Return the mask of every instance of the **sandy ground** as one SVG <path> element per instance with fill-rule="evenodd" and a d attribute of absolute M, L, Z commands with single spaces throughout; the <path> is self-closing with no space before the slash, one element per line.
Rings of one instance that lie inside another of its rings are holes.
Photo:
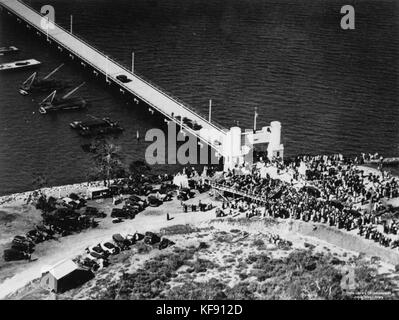
<path fill-rule="evenodd" d="M 42 270 L 64 259 L 71 259 L 83 253 L 86 247 L 106 240 L 110 240 L 113 234 L 118 233 L 125 234 L 137 232 L 156 231 L 164 227 L 182 224 L 188 224 L 205 228 L 213 226 L 220 232 L 229 230 L 234 226 L 234 222 L 226 223 L 225 219 L 215 219 L 215 209 L 208 212 L 183 213 L 180 201 L 175 199 L 157 208 L 148 208 L 142 212 L 134 219 L 118 224 L 112 224 L 110 216 L 101 220 L 99 227 L 66 237 L 45 242 L 37 245 L 33 256 L 36 260 L 29 262 L 5 262 L 0 259 L 0 298 L 2 299 L 41 276 Z M 395 264 L 399 264 L 399 251 L 384 248 L 355 234 L 318 224 L 287 220 L 279 221 L 272 223 L 266 223 L 264 219 L 252 218 L 249 224 L 242 223 L 242 215 L 235 218 L 240 229 L 249 232 L 252 237 L 264 237 L 265 232 L 278 233 L 282 238 L 292 241 L 295 247 L 303 247 L 305 242 L 315 246 L 315 250 L 335 252 L 340 255 L 353 256 L 363 252 L 370 257 L 377 256 L 382 259 L 381 269 L 392 271 Z M 24 233 L 40 221 L 40 212 L 26 203 L 30 193 L 0 197 L 0 249 L 5 248 L 13 236 Z M 87 187 L 87 183 L 44 189 L 44 193 L 57 197 L 66 195 L 72 192 L 79 193 L 84 193 Z M 224 249 L 208 253 L 212 259 L 221 263 L 233 252 L 234 243 L 226 243 Z M 111 199 L 88 202 L 88 205 L 99 207 L 109 215 L 113 207 Z M 204 203 L 217 202 L 208 194 L 202 194 L 187 202 L 197 203 L 200 199 Z M 191 237 L 176 237 L 180 242 L 189 244 L 200 239 Z M 244 254 L 248 254 L 253 248 L 248 244 L 242 248 Z M 365 171 L 379 174 L 378 170 L 367 167 L 362 167 Z M 290 181 L 290 174 L 286 173 L 279 178 Z M 169 221 L 165 220 L 168 212 L 173 219 Z M 286 254 L 282 251 L 276 250 L 273 254 Z M 204 280 L 212 276 L 212 272 L 204 276 Z M 238 280 L 232 277 L 231 284 Z M 399 203 L 399 199 L 394 199 L 393 203 Z M 144 260 L 151 255 L 144 256 Z"/>
<path fill-rule="evenodd" d="M 99 181 L 90 182 L 90 183 L 86 182 L 68 185 L 50 187 L 41 189 L 42 192 L 49 197 L 49 196 L 58 197 L 64 197 L 71 193 L 81 193 L 85 194 L 88 187 L 92 187 L 99 186 L 103 185 L 103 182 Z M 18 193 L 2 196 L 0 198 L 0 206 L 10 203 L 14 206 L 26 204 L 26 202 L 33 191 L 26 191 L 28 192 Z"/>
<path fill-rule="evenodd" d="M 231 287 L 242 283 L 241 275 L 246 274 L 248 283 L 260 284 L 256 277 L 252 276 L 253 266 L 245 262 L 250 255 L 266 254 L 274 259 L 280 259 L 286 257 L 296 249 L 308 249 L 311 245 L 314 253 L 318 252 L 331 255 L 346 263 L 342 267 L 343 273 L 342 286 L 349 289 L 354 276 L 349 260 L 359 257 L 359 252 L 345 249 L 315 237 L 295 232 L 284 224 L 277 221 L 261 219 L 239 219 L 234 220 L 223 218 L 207 220 L 206 216 L 204 221 L 197 221 L 196 230 L 186 234 L 171 235 L 166 236 L 175 242 L 177 247 L 184 248 L 197 247 L 201 241 L 207 243 L 209 247 L 196 253 L 190 262 L 201 260 L 212 262 L 212 266 L 207 268 L 206 271 L 190 272 L 190 266 L 186 263 L 177 270 L 177 276 L 170 280 L 168 284 L 172 289 L 188 282 L 205 283 L 213 279 L 217 279 Z M 146 261 L 158 255 L 172 253 L 174 246 L 161 251 L 155 248 L 145 254 L 140 254 L 134 249 L 120 254 L 111 259 L 111 266 L 97 273 L 95 278 L 79 288 L 71 290 L 63 294 L 58 295 L 56 299 L 96 299 L 107 291 L 107 283 L 118 283 L 121 276 L 125 273 L 134 273 L 137 269 L 142 267 Z M 37 282 L 12 295 L 10 299 L 52 299 L 55 297 L 40 288 Z M 278 230 L 294 243 L 291 248 L 282 249 L 273 244 L 266 241 L 268 235 Z M 375 262 L 379 273 L 390 274 L 395 274 L 393 265 L 382 260 Z M 262 245 L 255 245 L 256 241 L 261 241 Z"/>
<path fill-rule="evenodd" d="M 118 233 L 125 234 L 137 232 L 156 231 L 163 227 L 169 226 L 175 224 L 186 224 L 188 223 L 196 225 L 215 217 L 214 210 L 206 212 L 183 213 L 179 200 L 174 200 L 156 208 L 149 208 L 137 215 L 135 219 L 131 220 L 126 220 L 122 223 L 116 224 L 112 224 L 110 217 L 104 218 L 97 229 L 90 229 L 83 232 L 55 240 L 47 241 L 37 245 L 34 254 L 36 261 L 28 262 L 16 262 L 2 263 L 11 267 L 6 270 L 7 275 L 13 275 L 5 280 L 0 284 L 0 299 L 20 288 L 35 279 L 41 276 L 42 270 L 64 259 L 71 259 L 83 253 L 85 248 L 106 240 L 110 240 L 113 234 Z M 113 206 L 109 199 L 100 204 L 106 209 L 105 211 L 109 214 Z M 197 203 L 201 199 L 209 201 L 207 194 L 202 194 L 191 200 Z M 168 212 L 173 219 L 169 221 L 165 219 Z"/>
<path fill-rule="evenodd" d="M 29 263 L 11 263 L 13 275 L 0 284 L 0 298 L 4 298 L 41 276 L 41 271 L 47 266 L 52 265 L 63 259 L 73 258 L 83 253 L 86 247 L 111 238 L 113 234 L 118 233 L 124 234 L 137 232 L 156 231 L 167 226 L 188 224 L 201 228 L 215 227 L 216 231 L 201 236 L 194 234 L 187 236 L 168 237 L 181 245 L 186 246 L 199 241 L 212 242 L 212 237 L 221 232 L 227 232 L 233 228 L 238 228 L 251 234 L 251 239 L 255 238 L 264 239 L 266 234 L 279 234 L 282 238 L 292 241 L 294 248 L 304 248 L 306 243 L 310 243 L 315 247 L 314 251 L 329 252 L 342 257 L 353 257 L 362 252 L 370 257 L 375 256 L 381 257 L 381 271 L 394 272 L 394 265 L 399 263 L 399 252 L 383 248 L 377 244 L 356 235 L 318 224 L 309 223 L 293 220 L 273 220 L 254 217 L 248 220 L 244 219 L 243 215 L 234 218 L 227 222 L 225 218 L 215 218 L 215 209 L 208 212 L 183 213 L 181 208 L 180 201 L 174 200 L 156 208 L 148 208 L 133 220 L 128 220 L 119 224 L 112 224 L 108 217 L 103 220 L 98 228 L 85 231 L 81 233 L 62 238 L 58 241 L 49 241 L 38 245 L 34 255 L 39 259 Z M 226 261 L 241 259 L 233 252 L 239 249 L 233 238 L 216 251 L 208 250 L 205 258 L 226 265 Z M 199 277 L 196 281 L 205 281 L 212 277 L 222 276 L 229 281 L 230 285 L 234 285 L 238 280 L 237 276 L 231 276 L 232 270 L 226 268 L 222 270 L 213 270 Z M 247 255 L 255 249 L 249 244 L 240 246 L 240 255 Z M 197 203 L 200 199 L 204 202 L 210 202 L 211 200 L 208 194 L 202 194 L 188 202 Z M 109 212 L 112 207 L 111 200 L 106 200 L 94 204 L 105 208 Z M 113 272 L 105 268 L 103 276 L 120 276 L 120 270 L 116 268 Z M 135 255 L 135 265 L 151 257 L 153 253 L 137 258 Z M 273 255 L 276 257 L 287 254 L 284 250 L 273 250 Z M 173 220 L 167 221 L 166 215 L 168 211 Z M 79 294 L 80 298 L 84 299 L 84 291 Z M 216 203 L 215 199 L 211 202 Z"/>

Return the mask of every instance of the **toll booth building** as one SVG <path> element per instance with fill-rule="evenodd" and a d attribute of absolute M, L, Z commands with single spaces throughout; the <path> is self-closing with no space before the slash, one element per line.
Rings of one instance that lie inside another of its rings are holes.
<path fill-rule="evenodd" d="M 81 268 L 74 262 L 71 260 L 64 260 L 51 267 L 47 270 L 43 271 L 41 281 L 41 286 L 46 289 L 53 292 L 57 293 L 61 293 L 79 286 L 93 278 L 93 273 L 89 270 Z"/>

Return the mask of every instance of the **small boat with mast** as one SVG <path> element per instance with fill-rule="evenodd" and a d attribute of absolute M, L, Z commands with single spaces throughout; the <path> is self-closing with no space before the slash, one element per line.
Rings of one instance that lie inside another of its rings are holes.
<path fill-rule="evenodd" d="M 39 104 L 39 113 L 44 114 L 51 112 L 63 111 L 76 110 L 85 109 L 88 103 L 85 99 L 78 97 L 69 97 L 74 93 L 86 83 L 84 82 L 61 98 L 56 98 L 57 89 L 54 91 L 47 97 L 41 102 Z"/>
<path fill-rule="evenodd" d="M 62 68 L 64 64 L 62 64 L 52 71 L 47 75 L 44 78 L 40 79 L 37 72 L 35 72 L 22 83 L 19 89 L 19 93 L 23 95 L 27 95 L 31 93 L 46 92 L 57 90 L 63 90 L 66 86 L 65 82 L 59 80 L 51 79 L 49 78 L 53 75 L 60 69 Z"/>
<path fill-rule="evenodd" d="M 89 115 L 92 119 L 84 121 L 75 121 L 70 123 L 70 127 L 75 130 L 77 130 L 78 134 L 85 137 L 95 136 L 109 134 L 116 134 L 121 133 L 124 129 L 120 126 L 118 122 L 114 121 L 107 117 L 101 119 L 95 116 Z"/>

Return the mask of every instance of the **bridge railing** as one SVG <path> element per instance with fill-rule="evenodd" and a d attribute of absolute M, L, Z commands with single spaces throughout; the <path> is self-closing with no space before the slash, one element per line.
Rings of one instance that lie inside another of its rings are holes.
<path fill-rule="evenodd" d="M 183 108 L 191 113 L 193 113 L 204 121 L 210 124 L 211 126 L 220 131 L 225 131 L 226 128 L 214 121 L 210 122 L 206 119 L 206 115 L 197 111 L 195 108 L 184 102 L 179 98 L 157 85 L 153 82 L 146 78 L 142 75 L 136 72 L 133 73 L 127 68 L 118 62 L 114 57 L 103 52 L 96 48 L 92 45 L 87 42 L 82 36 L 71 33 L 60 25 L 56 23 L 54 23 L 55 26 L 66 33 L 73 37 L 77 40 L 83 43 L 88 47 L 100 54 L 100 55 L 105 56 L 112 62 L 129 74 L 137 78 L 143 82 L 150 86 L 165 96 L 174 101 L 178 104 Z M 38 11 L 29 5 L 19 0 L 16 0 L 33 11 L 39 15 L 42 16 Z M 49 38 L 55 39 L 49 33 Z M 42 28 L 39 30 L 43 32 Z"/>

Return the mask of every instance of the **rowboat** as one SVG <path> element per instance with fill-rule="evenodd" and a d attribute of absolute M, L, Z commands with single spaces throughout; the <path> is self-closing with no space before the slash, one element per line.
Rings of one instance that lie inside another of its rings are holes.
<path fill-rule="evenodd" d="M 367 164 L 380 164 L 382 163 L 384 165 L 395 165 L 399 164 L 399 157 L 391 157 L 387 158 L 377 159 L 373 159 L 365 160 L 364 163 Z"/>
<path fill-rule="evenodd" d="M 399 164 L 399 157 L 392 157 L 388 158 L 384 158 L 383 160 L 383 164 L 388 165 L 395 165 Z"/>
<path fill-rule="evenodd" d="M 10 47 L 0 47 L 0 56 L 2 56 L 8 54 L 16 53 L 20 50 L 17 47 L 13 46 L 8 46 Z"/>

